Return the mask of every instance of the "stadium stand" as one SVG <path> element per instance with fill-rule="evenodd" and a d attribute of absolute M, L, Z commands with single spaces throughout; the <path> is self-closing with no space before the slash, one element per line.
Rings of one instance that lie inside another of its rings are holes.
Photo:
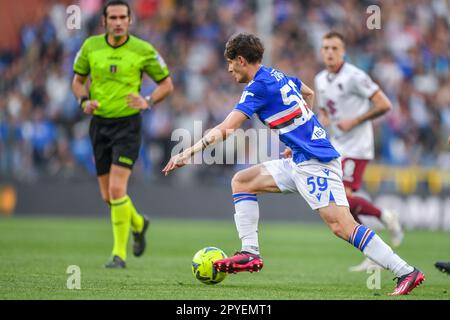
<path fill-rule="evenodd" d="M 321 36 L 332 28 L 343 32 L 347 39 L 348 60 L 368 72 L 381 86 L 393 102 L 394 110 L 375 123 L 377 164 L 384 166 L 400 166 L 407 170 L 450 169 L 450 153 L 446 142 L 450 129 L 450 47 L 447 42 L 450 31 L 450 9 L 445 1 L 434 0 L 427 4 L 420 1 L 384 1 L 382 5 L 382 28 L 376 31 L 365 28 L 367 1 L 295 1 L 275 0 L 274 5 L 274 19 L 272 64 L 288 73 L 297 75 L 306 83 L 312 85 L 314 76 L 322 67 L 319 63 L 319 49 Z M 90 143 L 87 134 L 89 119 L 81 113 L 71 92 L 72 64 L 76 54 L 86 36 L 103 32 L 99 13 L 103 0 L 81 0 L 82 26 L 81 30 L 69 30 L 66 26 L 66 1 L 35 1 L 32 10 L 14 25 L 4 25 L 11 41 L 0 48 L 0 177 L 22 181 L 33 181 L 46 178 L 73 178 L 88 177 L 95 174 Z M 241 90 L 240 86 L 230 81 L 223 56 L 224 43 L 230 35 L 238 31 L 256 32 L 256 1 L 222 0 L 218 1 L 130 0 L 136 14 L 133 33 L 155 44 L 170 67 L 176 90 L 170 99 L 144 115 L 143 145 L 136 176 L 159 180 L 161 167 L 169 157 L 173 144 L 170 140 L 172 131 L 178 127 L 193 131 L 193 120 L 202 120 L 204 129 L 217 123 L 236 103 Z M 201 166 L 190 179 L 208 176 L 216 178 L 233 172 L 232 166 Z M 439 188 L 439 174 L 419 174 Z M 145 78 L 141 91 L 148 93 L 152 88 L 152 82 Z M 373 171 L 380 167 L 373 167 L 367 181 L 375 186 Z M 23 5 L 11 1 L 9 10 L 14 11 Z"/>

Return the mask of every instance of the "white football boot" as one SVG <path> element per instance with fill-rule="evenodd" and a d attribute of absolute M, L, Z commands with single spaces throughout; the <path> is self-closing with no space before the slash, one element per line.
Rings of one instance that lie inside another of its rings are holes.
<path fill-rule="evenodd" d="M 366 258 L 361 264 L 354 266 L 350 267 L 349 270 L 351 272 L 365 272 L 370 269 L 371 270 L 383 269 L 383 267 L 382 267 L 370 259 L 368 258 Z"/>
<path fill-rule="evenodd" d="M 404 237 L 404 232 L 403 234 L 402 228 L 399 221 L 398 215 L 394 212 L 390 210 L 384 209 L 382 212 L 380 219 L 390 234 L 392 247 L 397 248 L 401 243 Z"/>

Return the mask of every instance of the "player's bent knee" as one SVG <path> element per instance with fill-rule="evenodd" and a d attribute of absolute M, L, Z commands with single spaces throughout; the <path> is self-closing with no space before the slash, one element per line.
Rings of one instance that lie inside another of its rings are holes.
<path fill-rule="evenodd" d="M 249 190 L 249 185 L 244 177 L 244 173 L 241 171 L 237 171 L 239 172 L 235 173 L 231 181 L 231 185 L 233 193 L 238 192 L 250 192 L 253 190 Z"/>

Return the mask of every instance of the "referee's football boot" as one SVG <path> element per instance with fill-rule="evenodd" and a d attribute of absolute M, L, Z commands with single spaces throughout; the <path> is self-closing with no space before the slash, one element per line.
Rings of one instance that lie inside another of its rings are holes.
<path fill-rule="evenodd" d="M 138 257 L 142 255 L 144 253 L 146 246 L 146 240 L 145 235 L 147 230 L 150 223 L 149 218 L 143 215 L 144 221 L 143 230 L 140 232 L 133 232 L 134 243 L 133 246 L 133 252 L 134 256 Z"/>
<path fill-rule="evenodd" d="M 116 256 L 113 256 L 112 260 L 108 262 L 105 264 L 105 268 L 114 269 L 122 269 L 126 268 L 126 264 L 124 260 L 122 260 L 119 256 L 115 255 Z"/>
<path fill-rule="evenodd" d="M 234 273 L 246 271 L 251 272 L 259 272 L 263 267 L 263 260 L 259 255 L 250 253 L 245 251 L 237 252 L 232 257 L 218 260 L 213 263 L 213 267 L 218 271 L 228 273 Z"/>
<path fill-rule="evenodd" d="M 421 284 L 425 279 L 425 277 L 423 273 L 419 270 L 415 268 L 413 268 L 415 269 L 411 272 L 401 277 L 397 278 L 397 284 L 395 289 L 392 293 L 388 294 L 392 296 L 402 295 L 406 295 Z"/>
<path fill-rule="evenodd" d="M 437 262 L 435 263 L 435 267 L 439 270 L 445 273 L 450 274 L 450 261 L 448 262 Z"/>

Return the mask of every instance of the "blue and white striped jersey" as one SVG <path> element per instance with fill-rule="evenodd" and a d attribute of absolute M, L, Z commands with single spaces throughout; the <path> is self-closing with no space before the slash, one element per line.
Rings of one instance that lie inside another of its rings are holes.
<path fill-rule="evenodd" d="M 278 131 L 279 136 L 281 141 L 293 151 L 293 159 L 296 164 L 313 158 L 323 162 L 328 162 L 340 156 L 328 139 L 327 134 L 312 111 L 307 105 L 300 92 L 302 83 L 298 78 L 288 76 L 276 69 L 261 66 L 257 72 L 253 80 L 249 82 L 242 94 L 241 98 L 234 110 L 240 111 L 250 118 L 255 113 L 261 121 L 270 128 Z"/>

